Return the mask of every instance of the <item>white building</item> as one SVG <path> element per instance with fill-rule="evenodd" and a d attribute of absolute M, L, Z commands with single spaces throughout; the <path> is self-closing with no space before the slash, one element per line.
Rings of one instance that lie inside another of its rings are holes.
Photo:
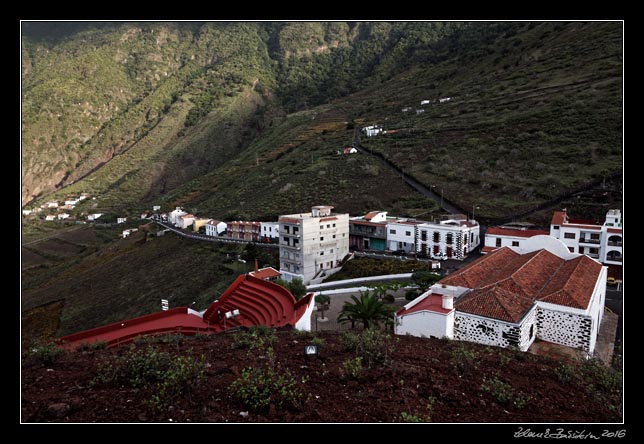
<path fill-rule="evenodd" d="M 362 128 L 364 129 L 361 130 L 369 137 L 375 136 L 381 133 L 384 130 L 379 126 L 373 125 Z"/>
<path fill-rule="evenodd" d="M 339 270 L 341 262 L 349 252 L 349 215 L 332 213 L 333 206 L 313 206 L 311 213 L 283 215 L 279 217 L 280 249 L 280 270 L 285 280 L 289 281 L 295 278 L 301 278 L 305 284 L 325 273 L 331 273 Z"/>
<path fill-rule="evenodd" d="M 58 202 L 56 201 L 50 201 L 45 204 L 47 208 L 57 208 L 58 206 Z"/>
<path fill-rule="evenodd" d="M 72 198 L 64 201 L 65 205 L 76 205 L 79 201 L 79 199 L 77 198 Z"/>
<path fill-rule="evenodd" d="M 131 228 L 133 229 L 129 229 L 123 230 L 122 235 L 123 239 L 124 238 L 128 237 L 131 233 L 138 231 L 138 229 L 136 228 Z"/>
<path fill-rule="evenodd" d="M 22 212 L 23 216 L 27 216 L 31 214 L 32 212 L 32 210 L 27 209 L 23 209 Z"/>
<path fill-rule="evenodd" d="M 415 251 L 421 255 L 451 259 L 463 259 L 471 252 L 479 246 L 480 242 L 480 227 L 477 221 L 472 219 L 467 219 L 463 217 L 444 220 L 437 223 L 424 223 L 417 225 L 417 236 L 415 242 Z"/>
<path fill-rule="evenodd" d="M 102 213 L 95 213 L 87 216 L 87 220 L 90 221 L 94 221 L 102 216 Z"/>
<path fill-rule="evenodd" d="M 397 312 L 394 317 L 396 334 L 408 334 L 421 337 L 442 337 L 504 347 L 515 346 L 523 351 L 527 350 L 536 338 L 583 350 L 591 356 L 594 351 L 598 332 L 604 310 L 607 268 L 587 256 L 569 252 L 562 242 L 549 236 L 535 236 L 525 240 L 520 253 L 516 247 L 499 248 L 446 277 L 434 285 L 425 293 Z"/>
<path fill-rule="evenodd" d="M 156 205 L 152 207 L 152 210 L 155 211 L 160 211 L 161 207 L 162 206 Z"/>
<path fill-rule="evenodd" d="M 170 212 L 168 216 L 168 222 L 173 225 L 177 226 L 179 221 L 179 217 L 180 217 L 187 214 L 187 212 L 183 211 L 180 207 L 176 207 L 176 209 Z"/>
<path fill-rule="evenodd" d="M 211 236 L 215 237 L 220 235 L 226 231 L 227 227 L 227 223 L 217 220 L 213 219 L 206 223 L 205 228 L 207 236 Z"/>
<path fill-rule="evenodd" d="M 279 239 L 279 222 L 260 222 L 260 234 L 261 238 L 270 240 L 275 239 Z"/>
<path fill-rule="evenodd" d="M 117 223 L 119 224 L 124 223 L 128 220 L 127 219 L 126 217 L 118 217 L 117 219 Z"/>
<path fill-rule="evenodd" d="M 66 219 L 70 217 L 71 216 L 67 213 L 61 213 L 57 215 L 57 218 L 60 220 Z"/>
<path fill-rule="evenodd" d="M 538 235 L 548 235 L 548 232 L 543 230 L 504 226 L 500 226 L 498 227 L 489 227 L 486 231 L 484 245 L 481 251 L 482 254 L 486 254 L 499 248 L 507 246 L 520 247 L 523 241 L 528 238 Z"/>
<path fill-rule="evenodd" d="M 422 222 L 416 221 L 411 221 L 403 219 L 399 219 L 387 222 L 386 228 L 387 244 L 387 250 L 411 252 L 415 251 L 416 227 Z"/>
<path fill-rule="evenodd" d="M 450 101 L 451 101 L 451 97 L 444 97 L 446 98 L 441 98 L 439 99 L 439 103 L 444 103 Z"/>
<path fill-rule="evenodd" d="M 45 218 L 46 221 L 51 221 L 55 220 L 55 216 L 53 215 L 47 215 Z"/>
<path fill-rule="evenodd" d="M 421 114 L 425 112 L 425 110 L 423 109 L 416 109 L 416 114 Z"/>
<path fill-rule="evenodd" d="M 554 212 L 550 228 L 550 235 L 562 241 L 571 252 L 585 254 L 607 265 L 622 267 L 622 218 L 620 209 L 613 209 L 608 211 L 603 225 L 595 221 L 569 218 L 565 209 Z"/>
<path fill-rule="evenodd" d="M 140 219 L 147 219 L 149 216 L 148 212 L 143 212 L 142 214 L 141 212 Z"/>
<path fill-rule="evenodd" d="M 177 221 L 174 225 L 180 228 L 185 229 L 192 225 L 194 223 L 195 217 L 194 215 L 190 214 L 184 214 L 182 215 L 177 217 Z"/>
<path fill-rule="evenodd" d="M 412 108 L 410 107 L 404 107 L 403 109 L 402 107 L 402 112 L 408 112 L 412 110 Z"/>
<path fill-rule="evenodd" d="M 421 106 L 423 105 L 427 105 L 431 103 L 430 100 L 424 99 L 425 100 L 421 100 L 420 104 Z"/>

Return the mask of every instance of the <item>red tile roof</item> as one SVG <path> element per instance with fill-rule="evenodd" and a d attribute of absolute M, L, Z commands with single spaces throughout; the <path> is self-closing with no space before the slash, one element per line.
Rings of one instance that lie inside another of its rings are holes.
<path fill-rule="evenodd" d="M 622 233 L 622 229 L 620 228 L 609 228 L 608 227 L 607 232 L 612 233 L 616 233 L 620 234 Z"/>
<path fill-rule="evenodd" d="M 374 217 L 378 215 L 380 213 L 377 211 L 374 211 L 370 212 L 364 216 L 362 217 L 366 220 L 369 221 Z"/>
<path fill-rule="evenodd" d="M 521 255 L 507 247 L 503 247 L 492 252 L 444 278 L 439 283 L 473 289 L 455 302 L 455 307 L 460 311 L 510 322 L 518 323 L 537 300 L 580 309 L 587 308 L 602 266 L 597 262 L 583 255 L 571 260 L 565 260 L 544 249 Z"/>
<path fill-rule="evenodd" d="M 538 235 L 547 235 L 550 233 L 544 230 L 532 229 L 528 229 L 524 230 L 515 228 L 501 227 L 489 227 L 486 232 L 486 235 L 494 235 L 511 236 L 518 237 L 527 238 Z"/>
<path fill-rule="evenodd" d="M 483 254 L 486 254 L 496 250 L 497 249 L 501 247 L 484 246 L 481 250 L 482 255 Z"/>
<path fill-rule="evenodd" d="M 249 273 L 251 275 L 257 278 L 262 279 L 267 279 L 281 276 L 281 273 L 275 269 L 271 267 L 267 267 L 265 268 L 259 269 L 257 272 L 253 271 Z"/>
<path fill-rule="evenodd" d="M 454 309 L 446 309 L 442 307 L 442 295 L 433 293 L 427 297 L 413 306 L 408 309 L 403 308 L 396 313 L 399 316 L 405 315 L 416 312 L 425 310 L 439 313 L 444 314 L 450 313 Z"/>
<path fill-rule="evenodd" d="M 332 217 L 325 217 L 320 219 L 320 222 L 324 222 L 328 221 L 337 220 L 338 218 L 334 216 L 330 216 Z"/>
<path fill-rule="evenodd" d="M 560 225 L 564 224 L 566 217 L 566 212 L 562 211 L 555 211 L 552 218 L 551 223 L 553 225 Z"/>
<path fill-rule="evenodd" d="M 373 226 L 377 227 L 380 226 L 386 226 L 386 222 L 370 222 L 358 220 L 349 220 L 349 223 L 352 224 L 356 225 Z"/>
<path fill-rule="evenodd" d="M 298 224 L 300 223 L 299 219 L 293 218 L 284 217 L 280 217 L 279 220 L 279 222 L 284 223 L 294 224 Z"/>

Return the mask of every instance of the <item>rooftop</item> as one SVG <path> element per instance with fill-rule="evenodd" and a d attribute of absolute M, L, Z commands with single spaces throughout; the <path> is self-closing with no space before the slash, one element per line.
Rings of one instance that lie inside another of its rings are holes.
<path fill-rule="evenodd" d="M 486 235 L 493 235 L 510 236 L 528 238 L 537 235 L 546 235 L 550 234 L 546 231 L 537 229 L 524 229 L 508 227 L 502 226 L 497 227 L 489 227 L 486 232 Z"/>
<path fill-rule="evenodd" d="M 416 312 L 423 311 L 429 311 L 444 314 L 450 313 L 454 309 L 446 309 L 442 307 L 442 295 L 434 293 L 432 293 L 427 297 L 423 299 L 423 300 L 407 309 L 403 308 L 396 313 L 399 316 L 405 315 Z"/>
<path fill-rule="evenodd" d="M 596 261 L 584 255 L 580 255 L 572 259 L 565 260 L 545 249 L 538 250 L 525 254 L 520 254 L 508 247 L 503 247 L 488 254 L 444 278 L 439 283 L 473 289 L 473 290 L 455 302 L 455 307 L 460 311 L 510 322 L 517 323 L 531 308 L 536 300 L 579 309 L 586 309 L 594 290 L 602 265 Z"/>
<path fill-rule="evenodd" d="M 277 270 L 272 267 L 266 267 L 258 270 L 249 272 L 248 274 L 255 277 L 259 279 L 263 279 L 263 280 L 281 276 L 281 273 Z"/>

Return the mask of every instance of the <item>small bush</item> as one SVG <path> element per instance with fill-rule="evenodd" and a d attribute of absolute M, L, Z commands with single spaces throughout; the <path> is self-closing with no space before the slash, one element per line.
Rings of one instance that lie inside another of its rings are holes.
<path fill-rule="evenodd" d="M 245 331 L 240 331 L 234 335 L 232 346 L 233 349 L 249 349 L 251 352 L 259 350 L 264 350 L 270 347 L 276 343 L 278 339 L 274 329 L 263 326 L 255 326 L 257 327 L 252 327 Z"/>
<path fill-rule="evenodd" d="M 356 357 L 345 360 L 342 364 L 340 368 L 340 373 L 345 377 L 350 377 L 356 379 L 359 377 L 363 369 L 362 362 L 362 357 Z"/>
<path fill-rule="evenodd" d="M 369 368 L 379 365 L 385 365 L 389 363 L 390 357 L 393 351 L 393 345 L 391 336 L 381 330 L 374 328 L 367 328 L 359 334 L 351 332 L 344 332 L 341 336 L 341 340 L 342 348 L 346 351 L 353 351 L 357 356 L 362 358 L 364 364 Z"/>
<path fill-rule="evenodd" d="M 106 341 L 96 341 L 92 343 L 83 343 L 79 344 L 76 348 L 76 351 L 81 351 L 100 350 L 104 349 L 108 346 Z"/>
<path fill-rule="evenodd" d="M 231 389 L 232 395 L 242 403 L 245 407 L 257 412 L 262 412 L 266 411 L 271 403 L 278 409 L 284 409 L 299 408 L 303 395 L 301 391 L 297 386 L 297 382 L 289 370 L 281 371 L 282 370 L 270 368 L 246 368 L 242 370 L 241 376 L 234 381 L 231 385 Z"/>
<path fill-rule="evenodd" d="M 524 408 L 532 399 L 532 397 L 521 394 L 515 394 L 515 393 L 511 385 L 503 381 L 496 377 L 490 380 L 484 378 L 484 381 L 480 388 L 485 392 L 491 394 L 500 405 L 512 405 L 518 409 Z"/>
<path fill-rule="evenodd" d="M 468 349 L 462 342 L 458 342 L 451 350 L 452 365 L 458 370 L 463 373 L 466 373 L 476 369 L 478 356 L 474 351 Z"/>
<path fill-rule="evenodd" d="M 55 344 L 51 342 L 32 345 L 29 349 L 28 356 L 43 365 L 50 365 L 58 361 L 63 355 L 64 351 Z"/>
<path fill-rule="evenodd" d="M 315 337 L 311 340 L 311 344 L 318 346 L 318 348 L 319 348 L 325 345 L 325 339 L 320 337 Z"/>
<path fill-rule="evenodd" d="M 420 416 L 416 415 L 409 414 L 403 411 L 400 415 L 400 420 L 401 422 L 412 423 L 417 423 L 424 422 L 422 418 Z"/>
<path fill-rule="evenodd" d="M 407 301 L 411 301 L 415 299 L 419 296 L 419 292 L 417 290 L 413 289 L 410 289 L 405 292 L 405 298 Z"/>

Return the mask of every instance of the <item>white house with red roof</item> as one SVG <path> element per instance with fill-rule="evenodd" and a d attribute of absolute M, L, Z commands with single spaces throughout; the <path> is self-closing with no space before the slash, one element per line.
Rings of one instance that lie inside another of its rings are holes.
<path fill-rule="evenodd" d="M 224 222 L 218 220 L 212 219 L 205 224 L 205 230 L 207 236 L 219 236 L 227 230 L 227 224 Z"/>
<path fill-rule="evenodd" d="M 570 252 L 564 244 L 550 236 L 535 236 L 525 240 L 520 249 L 516 247 L 503 247 L 495 250 L 439 281 L 425 293 L 399 310 L 394 317 L 396 334 L 408 334 L 421 337 L 442 337 L 504 347 L 515 346 L 523 351 L 527 350 L 536 338 L 586 351 L 590 355 L 594 352 L 596 340 L 604 309 L 607 271 L 599 262 L 585 255 Z"/>
<path fill-rule="evenodd" d="M 531 229 L 526 227 L 506 226 L 499 226 L 497 227 L 490 227 L 486 230 L 484 244 L 481 253 L 486 254 L 499 248 L 507 246 L 520 247 L 524 240 L 539 235 L 548 235 L 548 231 L 537 229 Z"/>
<path fill-rule="evenodd" d="M 620 209 L 612 209 L 607 212 L 604 223 L 590 220 L 570 218 L 565 210 L 554 212 L 551 222 L 550 235 L 562 241 L 571 252 L 585 254 L 607 265 L 622 267 L 622 218 Z"/>

